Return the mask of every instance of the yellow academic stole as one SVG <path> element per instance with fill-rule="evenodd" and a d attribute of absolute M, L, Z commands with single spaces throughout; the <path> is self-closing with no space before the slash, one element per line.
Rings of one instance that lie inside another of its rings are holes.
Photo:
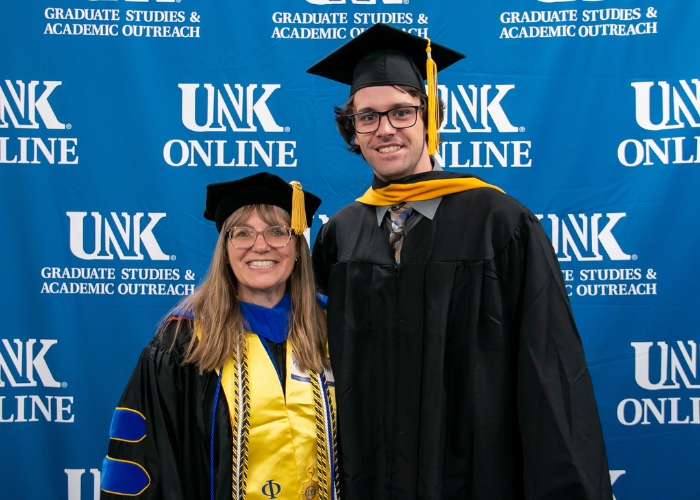
<path fill-rule="evenodd" d="M 487 183 L 477 178 L 468 177 L 464 178 L 458 177 L 450 177 L 448 178 L 428 180 L 405 184 L 390 184 L 384 187 L 375 189 L 371 187 L 356 201 L 369 205 L 378 206 L 391 206 L 402 202 L 421 201 L 428 200 L 458 192 L 481 188 L 490 188 L 503 192 L 503 190 L 493 185 Z"/>
<path fill-rule="evenodd" d="M 325 378 L 330 373 L 320 375 L 313 372 L 302 372 L 297 368 L 289 345 L 286 354 L 287 361 L 286 394 L 282 390 L 276 370 L 260 338 L 253 334 L 246 334 L 246 347 L 242 362 L 238 363 L 232 358 L 224 365 L 220 380 L 228 402 L 233 434 L 233 499 L 334 500 L 338 498 L 338 481 L 335 416 L 332 402 L 334 395 Z"/>

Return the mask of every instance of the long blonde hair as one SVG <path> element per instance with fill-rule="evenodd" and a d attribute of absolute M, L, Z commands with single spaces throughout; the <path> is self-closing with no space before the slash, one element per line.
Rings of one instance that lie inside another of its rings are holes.
<path fill-rule="evenodd" d="M 200 372 L 214 370 L 222 366 L 226 360 L 244 347 L 246 327 L 240 308 L 236 290 L 237 281 L 228 261 L 226 232 L 230 227 L 243 225 L 255 210 L 264 222 L 270 225 L 290 224 L 290 214 L 284 210 L 272 205 L 247 205 L 233 212 L 224 223 L 220 232 L 207 274 L 199 286 L 170 311 L 169 316 L 191 315 L 200 333 L 199 339 L 193 339 L 186 352 L 183 364 L 196 363 Z M 327 328 L 325 314 L 316 301 L 310 252 L 305 237 L 294 235 L 293 239 L 299 256 L 287 281 L 287 289 L 290 293 L 292 305 L 289 324 L 289 341 L 300 369 L 320 372 L 329 365 L 326 355 Z M 176 336 L 181 334 L 181 322 L 177 323 Z"/>

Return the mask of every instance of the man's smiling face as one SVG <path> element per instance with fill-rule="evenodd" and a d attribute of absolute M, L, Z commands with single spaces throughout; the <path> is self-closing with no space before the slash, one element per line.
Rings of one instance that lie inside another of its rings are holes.
<path fill-rule="evenodd" d="M 355 142 L 360 149 L 364 158 L 370 165 L 379 179 L 386 181 L 396 180 L 412 174 L 430 171 L 432 167 L 427 151 L 425 135 L 425 127 L 419 111 L 419 118 L 414 126 L 401 129 L 397 129 L 392 126 L 386 116 L 381 117 L 378 129 L 374 133 L 355 134 Z M 392 86 L 377 86 L 359 89 L 353 96 L 353 103 L 355 112 L 361 112 L 372 111 L 381 112 L 402 106 L 420 106 L 420 99 Z"/>

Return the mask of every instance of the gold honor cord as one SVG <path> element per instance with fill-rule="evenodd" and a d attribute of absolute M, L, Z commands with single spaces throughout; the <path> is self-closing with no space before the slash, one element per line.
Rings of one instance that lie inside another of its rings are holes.
<path fill-rule="evenodd" d="M 374 189 L 370 187 L 357 201 L 364 204 L 376 206 L 391 206 L 403 202 L 420 201 L 433 199 L 446 195 L 478 188 L 489 188 L 504 192 L 502 189 L 476 178 L 452 178 L 428 180 L 407 184 L 390 184 L 382 188 Z"/>
<path fill-rule="evenodd" d="M 327 422 L 330 422 L 330 428 L 326 427 L 326 436 L 330 436 L 327 439 L 332 447 L 332 453 L 328 453 L 329 459 L 333 459 L 332 468 L 333 491 L 332 500 L 340 500 L 340 483 L 337 438 L 337 425 L 335 408 L 333 408 L 330 388 L 326 382 L 326 377 L 324 375 L 322 379 L 327 405 L 326 406 L 326 413 L 328 414 L 328 418 Z"/>
<path fill-rule="evenodd" d="M 234 371 L 234 399 L 232 406 L 232 423 L 233 431 L 232 454 L 232 500 L 242 500 L 246 499 L 248 464 L 248 454 L 250 414 L 249 384 L 248 375 L 247 357 L 245 346 L 242 357 L 240 344 L 237 349 L 237 356 L 242 361 L 232 363 Z"/>
<path fill-rule="evenodd" d="M 320 500 L 338 500 L 339 476 L 337 452 L 337 429 L 335 417 L 331 401 L 330 392 L 324 376 L 310 370 L 310 379 L 312 387 L 316 417 L 317 445 L 317 463 L 320 488 Z M 299 495 L 304 500 L 314 498 L 308 495 L 309 490 L 306 482 Z M 328 470 L 333 471 L 330 475 Z"/>

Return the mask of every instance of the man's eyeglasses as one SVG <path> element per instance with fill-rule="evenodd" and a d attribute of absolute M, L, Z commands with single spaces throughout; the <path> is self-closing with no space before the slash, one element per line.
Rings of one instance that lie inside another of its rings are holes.
<path fill-rule="evenodd" d="M 226 233 L 229 239 L 237 249 L 243 249 L 251 248 L 255 243 L 259 234 L 262 234 L 264 239 L 270 247 L 277 248 L 285 247 L 290 240 L 292 235 L 292 231 L 289 227 L 283 226 L 270 226 L 260 233 L 254 229 L 249 227 L 235 227 L 228 229 Z"/>
<path fill-rule="evenodd" d="M 378 130 L 382 115 L 386 116 L 391 126 L 396 129 L 402 129 L 411 127 L 416 124 L 418 113 L 422 106 L 402 106 L 382 112 L 372 111 L 355 113 L 347 116 L 352 120 L 355 131 L 361 134 L 372 133 Z"/>

